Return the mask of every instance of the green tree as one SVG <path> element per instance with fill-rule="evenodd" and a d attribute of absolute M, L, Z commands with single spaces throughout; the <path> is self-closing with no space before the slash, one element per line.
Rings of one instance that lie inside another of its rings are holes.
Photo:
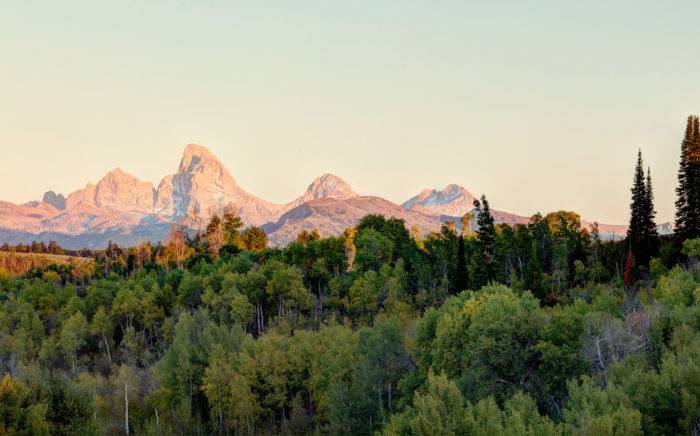
<path fill-rule="evenodd" d="M 659 243 L 660 245 L 658 230 L 655 220 L 656 212 L 654 205 L 654 198 L 651 175 L 651 171 L 649 167 L 647 167 L 646 180 L 645 217 L 644 224 L 645 250 L 650 259 L 653 257 L 658 256 L 659 252 Z"/>
<path fill-rule="evenodd" d="M 372 228 L 367 228 L 360 231 L 355 240 L 356 253 L 354 257 L 355 268 L 360 271 L 379 270 L 383 264 L 391 262 L 393 255 L 394 246 L 390 239 L 378 231 Z"/>
<path fill-rule="evenodd" d="M 474 204 L 476 211 L 478 228 L 476 232 L 477 236 L 477 249 L 476 254 L 473 259 L 472 289 L 478 289 L 496 279 L 498 270 L 495 248 L 496 240 L 496 233 L 494 219 L 490 212 L 490 207 L 485 195 L 482 195 L 481 201 L 475 199 Z"/>
<path fill-rule="evenodd" d="M 460 234 L 457 241 L 457 262 L 455 278 L 455 283 L 454 288 L 459 292 L 466 290 L 468 287 L 468 281 L 467 260 L 466 255 L 465 242 L 464 237 Z"/>
<path fill-rule="evenodd" d="M 235 322 L 239 323 L 245 328 L 253 320 L 254 308 L 246 296 L 238 292 L 234 292 L 230 302 L 230 309 L 231 319 Z"/>
<path fill-rule="evenodd" d="M 207 244 L 207 252 L 215 259 L 217 258 L 222 247 L 226 242 L 225 238 L 226 234 L 224 223 L 218 215 L 214 214 L 211 218 L 209 223 L 206 228 L 204 236 Z"/>
<path fill-rule="evenodd" d="M 348 295 L 347 307 L 355 313 L 360 318 L 366 321 L 370 321 L 376 313 L 379 307 L 378 282 L 377 272 L 370 270 L 358 276 L 353 282 L 349 290 Z"/>
<path fill-rule="evenodd" d="M 240 235 L 240 231 L 245 225 L 241 218 L 231 210 L 229 210 L 224 212 L 223 218 L 223 222 L 224 240 L 226 244 L 236 244 L 238 239 Z"/>
<path fill-rule="evenodd" d="M 633 185 L 631 190 L 632 194 L 632 201 L 630 205 L 630 221 L 627 233 L 627 241 L 637 263 L 637 265 L 646 267 L 652 257 L 658 253 L 658 233 L 654 219 L 655 213 L 653 203 L 653 194 L 651 180 L 650 170 L 647 171 L 646 178 L 644 173 L 642 155 L 639 150 L 636 164 Z"/>
<path fill-rule="evenodd" d="M 681 154 L 678 175 L 678 185 L 676 189 L 677 198 L 676 203 L 675 227 L 674 231 L 680 242 L 686 239 L 700 237 L 700 119 L 696 116 L 690 115 L 687 120 L 686 131 L 681 146 Z"/>
<path fill-rule="evenodd" d="M 276 303 L 276 312 L 279 317 L 283 317 L 286 313 L 296 309 L 302 311 L 311 309 L 313 306 L 313 296 L 304 285 L 302 275 L 298 268 L 293 266 L 289 266 L 281 262 L 276 261 L 267 263 L 266 268 L 269 274 L 266 286 L 266 292 L 270 299 Z"/>
<path fill-rule="evenodd" d="M 562 433 L 548 417 L 540 415 L 535 402 L 528 395 L 518 392 L 504 402 L 502 411 L 498 406 L 493 397 L 488 397 L 473 404 L 468 404 L 466 409 L 465 434 L 470 434 L 486 436 L 495 435 L 537 435 L 552 436 Z"/>
<path fill-rule="evenodd" d="M 700 335 L 687 326 L 681 326 L 675 330 L 669 346 L 669 350 L 662 357 L 658 370 L 654 369 L 648 362 L 642 359 L 628 359 L 612 369 L 609 384 L 616 389 L 620 389 L 630 398 L 632 405 L 642 413 L 643 426 L 646 434 L 690 434 L 697 429 L 700 422 Z"/>
<path fill-rule="evenodd" d="M 102 306 L 100 306 L 93 317 L 90 328 L 91 334 L 98 336 L 99 340 L 104 345 L 110 367 L 112 366 L 112 359 L 109 344 L 109 340 L 111 340 L 113 329 L 113 324 L 111 318 Z"/>
<path fill-rule="evenodd" d="M 243 248 L 253 251 L 261 251 L 267 248 L 268 243 L 267 239 L 267 235 L 260 227 L 254 226 L 249 226 L 242 232 L 240 237 L 242 244 Z"/>
<path fill-rule="evenodd" d="M 174 327 L 174 335 L 171 344 L 160 361 L 154 366 L 154 375 L 160 386 L 155 395 L 156 400 L 164 411 L 169 411 L 178 428 L 187 434 L 193 432 L 201 426 L 201 421 L 208 413 L 208 402 L 205 392 L 201 390 L 202 380 L 215 344 L 223 348 L 223 353 L 238 350 L 242 341 L 242 330 L 229 330 L 216 325 L 210 321 L 205 311 L 199 311 L 192 314 L 186 312 L 182 313 Z"/>
<path fill-rule="evenodd" d="M 75 375 L 76 371 L 78 354 L 78 350 L 84 345 L 88 330 L 88 324 L 83 314 L 79 312 L 73 315 L 64 322 L 61 330 L 59 343 L 61 348 L 70 362 L 72 371 Z"/>
<path fill-rule="evenodd" d="M 417 393 L 414 399 L 415 414 L 411 420 L 412 430 L 418 435 L 454 435 L 465 434 L 465 412 L 462 395 L 455 383 L 447 379 L 444 373 L 437 376 L 431 372 L 428 376 L 428 382 L 425 394 Z"/>
<path fill-rule="evenodd" d="M 211 418 L 219 432 L 224 433 L 228 427 L 229 421 L 224 419 L 227 409 L 227 402 L 230 401 L 230 389 L 229 384 L 234 375 L 232 364 L 226 358 L 220 347 L 217 355 L 213 357 L 203 376 L 201 388 L 204 392 L 210 405 Z"/>
<path fill-rule="evenodd" d="M 409 367 L 408 355 L 404 346 L 401 327 L 396 319 L 379 319 L 372 328 L 362 329 L 359 334 L 357 349 L 358 358 L 352 369 L 350 386 L 343 384 L 333 384 L 329 399 L 329 408 L 336 411 L 331 418 L 334 429 L 343 424 L 345 433 L 356 434 L 370 434 L 386 423 L 393 412 L 396 404 L 397 384 Z"/>
<path fill-rule="evenodd" d="M 602 389 L 596 386 L 591 378 L 584 376 L 581 382 L 571 381 L 568 386 L 570 398 L 563 413 L 566 432 L 570 434 L 611 435 L 642 435 L 641 420 L 641 413 L 633 407 L 630 400 L 620 389 L 613 387 Z"/>

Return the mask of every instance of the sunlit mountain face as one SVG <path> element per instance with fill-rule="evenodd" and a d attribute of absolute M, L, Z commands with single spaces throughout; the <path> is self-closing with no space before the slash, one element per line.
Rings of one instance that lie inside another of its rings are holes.
<path fill-rule="evenodd" d="M 119 168 L 112 170 L 96 183 L 90 183 L 66 196 L 49 190 L 40 201 L 31 201 L 21 205 L 0 201 L 0 243 L 12 243 L 55 240 L 67 248 L 101 248 L 111 240 L 119 244 L 131 245 L 141 240 L 162 241 L 173 222 L 193 227 L 202 226 L 211 215 L 231 211 L 239 215 L 245 223 L 262 227 L 267 232 L 271 245 L 283 245 L 295 239 L 299 231 L 316 229 L 323 236 L 338 235 L 370 212 L 403 219 L 409 227 L 415 227 L 424 233 L 437 230 L 447 221 L 453 221 L 459 229 L 464 223 L 463 216 L 473 210 L 474 195 L 462 186 L 451 184 L 441 189 L 425 189 L 400 205 L 375 196 L 358 194 L 340 176 L 325 174 L 313 180 L 303 194 L 287 203 L 278 204 L 264 200 L 244 190 L 221 161 L 204 146 L 189 143 L 185 148 L 176 172 L 166 176 L 155 186 L 149 182 L 142 181 Z M 530 222 L 528 217 L 493 209 L 495 221 L 511 225 Z M 602 237 L 622 237 L 626 231 L 626 226 L 600 224 Z M 660 225 L 661 233 L 671 232 L 670 223 Z"/>

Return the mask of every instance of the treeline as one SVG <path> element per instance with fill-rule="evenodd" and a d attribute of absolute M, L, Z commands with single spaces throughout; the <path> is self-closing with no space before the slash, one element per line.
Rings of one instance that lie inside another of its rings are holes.
<path fill-rule="evenodd" d="M 84 282 L 94 275 L 95 269 L 93 261 L 89 258 L 60 255 L 36 253 L 27 253 L 10 251 L 8 252 L 0 252 L 0 274 L 7 274 L 10 276 L 20 276 L 24 275 L 28 277 L 36 276 L 53 275 L 60 277 L 70 278 L 74 282 L 82 281 Z"/>
<path fill-rule="evenodd" d="M 61 247 L 54 241 L 50 241 L 48 245 L 43 242 L 34 241 L 30 244 L 18 244 L 13 246 L 5 243 L 0 246 L 0 251 L 5 252 L 28 253 L 55 254 L 53 255 L 77 255 L 78 252 L 74 251 L 66 250 Z"/>

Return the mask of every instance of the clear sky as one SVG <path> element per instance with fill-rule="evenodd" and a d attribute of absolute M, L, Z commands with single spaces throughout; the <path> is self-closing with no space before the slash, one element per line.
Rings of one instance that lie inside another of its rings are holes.
<path fill-rule="evenodd" d="M 700 1 L 520 1 L 506 2 L 353 0 L 349 1 L 58 1 L 6 0 L 0 7 L 0 199 L 16 202 L 38 199 L 48 188 L 67 194 L 118 166 L 137 177 L 157 183 L 163 175 L 175 172 L 183 148 L 189 141 L 206 145 L 221 159 L 244 189 L 270 201 L 285 202 L 300 194 L 314 177 L 328 171 L 344 177 L 358 193 L 375 194 L 399 203 L 424 188 L 459 182 L 475 194 L 487 193 L 493 208 L 524 214 L 559 209 L 578 210 L 584 217 L 610 223 L 626 223 L 636 151 L 641 148 L 654 178 L 659 222 L 672 219 L 680 142 L 687 114 L 700 112 Z"/>

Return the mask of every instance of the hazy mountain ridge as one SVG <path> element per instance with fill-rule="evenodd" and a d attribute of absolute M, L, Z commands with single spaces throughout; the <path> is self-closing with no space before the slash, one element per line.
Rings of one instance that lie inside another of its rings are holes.
<path fill-rule="evenodd" d="M 262 226 L 272 244 L 282 245 L 294 240 L 300 231 L 316 229 L 324 236 L 338 235 L 368 213 L 379 213 L 386 216 L 404 219 L 408 227 L 417 226 L 422 232 L 436 231 L 445 221 L 454 221 L 460 226 L 460 217 L 473 209 L 474 196 L 463 187 L 452 183 L 441 190 L 426 189 L 400 205 L 375 196 L 360 196 L 340 176 L 325 174 L 313 180 L 302 195 L 286 204 L 272 203 L 252 195 L 239 186 L 227 168 L 204 146 L 189 143 L 185 148 L 176 172 L 162 178 L 156 187 L 117 168 L 109 172 L 95 184 L 90 183 L 66 196 L 48 190 L 41 201 L 33 201 L 20 205 L 0 201 L 0 242 L 12 243 L 55 240 L 67 248 L 102 247 L 110 240 L 128 246 L 142 239 L 156 241 L 163 240 L 171 223 L 182 222 L 192 225 L 206 221 L 211 214 L 230 209 L 238 213 L 246 223 Z M 497 223 L 526 224 L 531 218 L 497 210 L 492 211 Z M 602 236 L 624 236 L 627 226 L 599 224 Z M 670 223 L 660 225 L 661 232 L 670 233 Z"/>

